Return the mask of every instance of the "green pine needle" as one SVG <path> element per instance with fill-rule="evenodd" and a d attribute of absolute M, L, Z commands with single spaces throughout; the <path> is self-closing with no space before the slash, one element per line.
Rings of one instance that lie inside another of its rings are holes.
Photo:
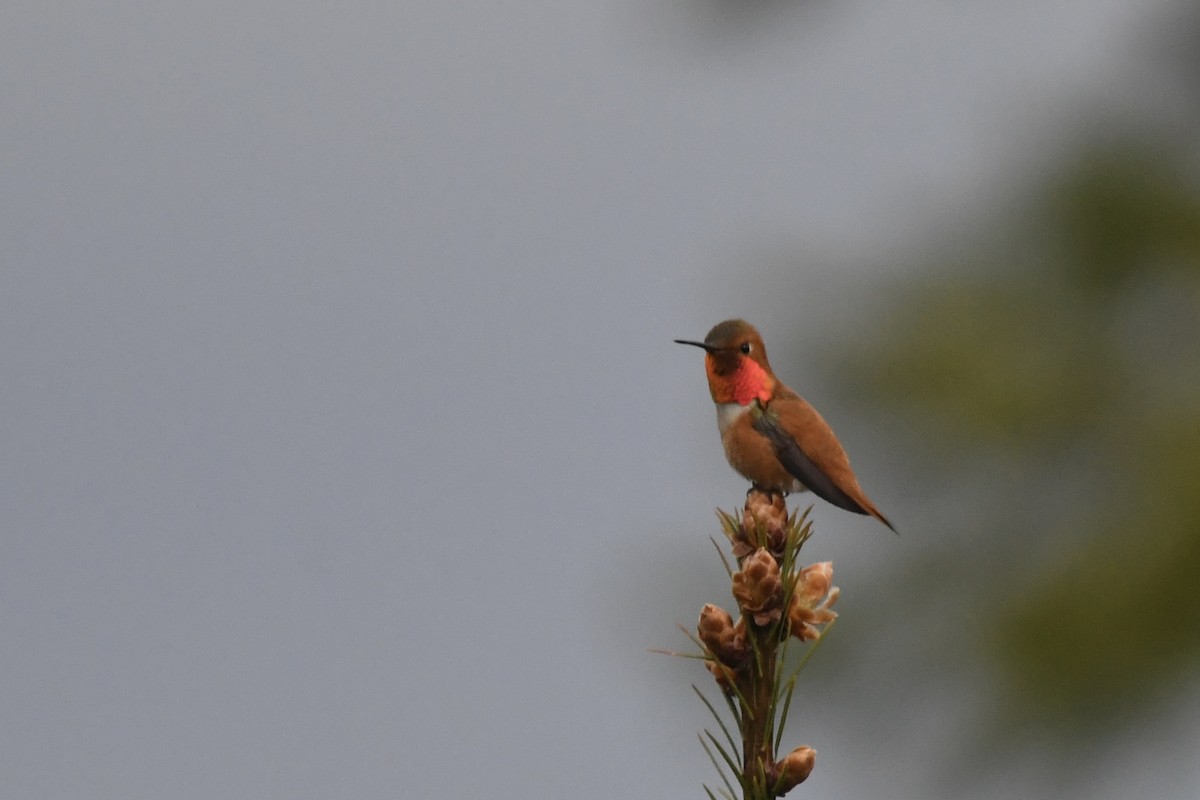
<path fill-rule="evenodd" d="M 743 782 L 743 773 L 736 761 L 713 734 L 706 728 L 703 733 L 717 750 L 723 759 L 739 782 Z M 721 775 L 724 777 L 723 770 Z"/>
<path fill-rule="evenodd" d="M 707 698 L 695 684 L 692 684 L 692 688 L 697 695 L 708 709 L 718 724 L 725 736 L 732 750 L 737 750 L 739 746 L 715 708 Z"/>
<path fill-rule="evenodd" d="M 774 743 L 774 751 L 778 753 L 791 704 L 795 686 L 795 676 L 787 684 L 787 688 L 778 723 Z"/>
<path fill-rule="evenodd" d="M 725 700 L 727 705 L 734 720 L 740 731 L 742 723 L 742 716 L 738 705 L 733 702 L 734 698 L 740 695 L 735 692 L 727 692 L 723 691 L 722 695 Z"/>
<path fill-rule="evenodd" d="M 729 792 L 733 795 L 733 788 L 725 772 L 702 735 L 698 735 L 701 744 L 717 772 L 720 778 Z M 739 774 L 739 782 L 742 780 Z"/>
<path fill-rule="evenodd" d="M 709 536 L 710 540 L 713 544 L 717 551 L 728 575 L 732 580 L 733 570 L 722 549 L 713 536 Z"/>
<path fill-rule="evenodd" d="M 795 681 L 798 675 L 815 653 L 826 636 L 836 623 L 836 618 L 824 625 L 817 637 L 808 648 L 790 677 L 788 682 Z"/>

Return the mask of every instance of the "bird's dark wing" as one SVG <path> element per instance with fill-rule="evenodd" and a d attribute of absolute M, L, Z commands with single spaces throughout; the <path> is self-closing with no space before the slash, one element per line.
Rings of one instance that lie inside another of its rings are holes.
<path fill-rule="evenodd" d="M 796 439 L 779 424 L 778 416 L 769 409 L 760 409 L 756 406 L 752 411 L 752 423 L 755 429 L 770 441 L 778 458 L 788 472 L 794 476 L 816 495 L 836 506 L 855 513 L 866 514 L 870 512 L 839 488 L 825 471 L 801 448 Z"/>

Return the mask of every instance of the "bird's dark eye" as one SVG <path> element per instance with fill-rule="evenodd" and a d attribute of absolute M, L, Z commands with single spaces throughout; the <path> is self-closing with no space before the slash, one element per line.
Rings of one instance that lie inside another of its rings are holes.
<path fill-rule="evenodd" d="M 740 351 L 744 354 L 750 354 L 752 350 L 752 344 L 749 342 L 744 342 L 740 347 Z"/>

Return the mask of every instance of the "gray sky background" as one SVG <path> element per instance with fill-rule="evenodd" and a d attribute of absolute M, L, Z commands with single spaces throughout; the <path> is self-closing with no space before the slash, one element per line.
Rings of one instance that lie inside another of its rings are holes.
<path fill-rule="evenodd" d="M 712 507 L 736 507 L 745 485 L 723 462 L 698 354 L 670 344 L 736 314 L 778 331 L 884 302 L 898 275 L 875 266 L 974 219 L 1070 143 L 1096 108 L 1170 102 L 1143 49 L 1171 3 L 1058 0 L 996 4 L 771 2 L 283 3 L 245 0 L 235 3 L 12 3 L 0 33 L 0 203 L 0 795 L 16 798 L 698 797 L 713 775 L 694 736 L 708 722 L 687 685 L 704 677 L 695 664 L 647 654 L 648 646 L 684 646 L 674 623 L 692 623 L 703 601 L 728 599 L 707 535 L 716 533 Z M 805 797 L 941 797 L 936 755 L 961 734 L 934 705 L 892 697 L 865 731 L 862 713 L 842 709 L 835 674 L 823 674 L 793 735 L 822 753 Z M 834 558 L 846 598 L 867 604 L 879 564 L 905 548 L 866 520 L 818 508 L 812 559 Z M 1136 759 L 1118 742 L 1122 770 L 1099 771 L 1083 797 L 1190 797 L 1198 776 L 1161 768 L 1171 746 L 1158 740 Z M 870 453 L 871 430 L 840 429 L 869 491 L 903 526 L 903 499 Z M 781 252 L 813 254 L 803 277 L 804 294 L 781 297 L 767 261 Z M 866 641 L 848 685 L 888 687 L 889 651 Z M 1018 796 L 1020 769 L 978 796 Z M 1195 738 L 1196 701 L 1171 724 Z M 684 580 L 708 568 L 710 585 Z"/>

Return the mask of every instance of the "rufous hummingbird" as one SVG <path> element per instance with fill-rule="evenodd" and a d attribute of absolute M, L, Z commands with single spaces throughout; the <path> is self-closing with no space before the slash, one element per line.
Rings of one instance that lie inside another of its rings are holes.
<path fill-rule="evenodd" d="M 781 382 L 770 367 L 761 335 L 753 326 L 741 319 L 723 321 L 711 329 L 704 341 L 674 340 L 678 343 L 700 347 L 706 351 L 705 364 L 711 397 L 716 405 L 718 424 L 725 453 L 731 466 L 761 490 L 785 493 L 807 490 L 845 510 L 873 516 L 895 532 L 895 528 L 866 495 L 859 484 L 845 452 L 830 426 L 809 403 Z"/>

